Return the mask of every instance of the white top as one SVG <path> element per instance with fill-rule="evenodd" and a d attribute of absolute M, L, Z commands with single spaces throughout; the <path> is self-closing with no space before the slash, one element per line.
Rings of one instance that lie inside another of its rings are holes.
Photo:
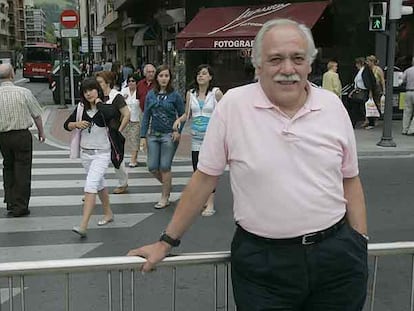
<path fill-rule="evenodd" d="M 344 216 L 346 209 L 343 187 L 343 179 L 358 176 L 358 165 L 354 132 L 347 112 L 338 96 L 328 90 L 307 86 L 308 97 L 304 105 L 291 119 L 269 100 L 262 89 L 259 82 L 228 90 L 214 110 L 200 151 L 198 169 L 205 174 L 217 176 L 222 174 L 227 164 L 229 165 L 234 206 L 234 218 L 244 229 L 259 236 L 273 238 L 290 238 L 328 228 L 337 222 Z"/>
<path fill-rule="evenodd" d="M 133 122 L 139 122 L 142 117 L 142 113 L 141 109 L 139 105 L 139 101 L 136 97 L 136 89 L 132 94 L 129 88 L 130 87 L 126 87 L 121 90 L 122 97 L 123 96 L 130 111 L 130 121 Z"/>
<path fill-rule="evenodd" d="M 108 136 L 106 127 L 99 127 L 93 123 L 91 127 L 87 129 L 82 130 L 81 133 L 80 147 L 84 149 L 95 149 L 108 150 L 111 148 L 110 143 Z M 87 110 L 86 112 L 91 118 L 96 114 L 98 110 L 94 109 L 92 110 Z"/>
<path fill-rule="evenodd" d="M 200 109 L 200 106 L 198 101 L 196 92 L 193 90 L 191 90 L 190 95 L 190 100 L 191 116 L 194 118 L 200 116 L 202 116 L 210 118 L 214 110 L 217 103 L 216 94 L 216 93 L 218 89 L 216 86 L 215 88 L 208 92 L 204 101 L 204 105 L 202 109 Z"/>
<path fill-rule="evenodd" d="M 354 79 L 355 87 L 361 89 L 365 90 L 367 89 L 365 85 L 362 77 L 362 73 L 364 69 L 364 67 L 362 67 L 358 72 Z"/>

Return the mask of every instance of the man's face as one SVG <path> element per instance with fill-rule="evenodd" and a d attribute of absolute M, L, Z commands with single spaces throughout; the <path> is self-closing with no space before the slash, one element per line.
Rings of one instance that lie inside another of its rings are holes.
<path fill-rule="evenodd" d="M 311 67 L 307 52 L 307 42 L 303 34 L 296 26 L 289 25 L 275 27 L 268 31 L 264 36 L 262 44 L 262 58 L 257 70 L 262 88 L 267 96 L 275 105 L 285 107 L 290 107 L 298 105 L 306 96 L 306 92 L 305 87 L 307 83 L 307 77 L 311 71 Z"/>
<path fill-rule="evenodd" d="M 150 65 L 145 68 L 145 77 L 147 81 L 153 81 L 155 76 L 155 71 L 156 71 L 154 67 Z"/>

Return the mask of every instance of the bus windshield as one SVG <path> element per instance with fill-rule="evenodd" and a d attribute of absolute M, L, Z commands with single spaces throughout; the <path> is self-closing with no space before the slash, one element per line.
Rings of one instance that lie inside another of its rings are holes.
<path fill-rule="evenodd" d="M 32 47 L 28 48 L 24 48 L 24 61 L 27 62 L 43 62 L 52 63 L 53 61 L 53 55 L 52 50 L 51 48 L 37 47 Z"/>

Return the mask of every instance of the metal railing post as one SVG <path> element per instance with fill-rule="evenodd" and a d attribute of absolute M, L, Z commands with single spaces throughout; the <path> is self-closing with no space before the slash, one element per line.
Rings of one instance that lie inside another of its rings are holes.
<path fill-rule="evenodd" d="M 123 311 L 123 271 L 121 270 L 119 270 L 119 291 L 120 307 L 120 311 Z"/>
<path fill-rule="evenodd" d="M 132 268 L 131 271 L 131 311 L 135 311 L 135 272 Z"/>
<path fill-rule="evenodd" d="M 229 265 L 227 264 L 225 264 L 224 281 L 224 298 L 225 300 L 224 305 L 224 309 L 227 311 L 229 310 L 229 305 L 228 288 L 228 281 Z"/>
<path fill-rule="evenodd" d="M 173 281 L 172 298 L 172 310 L 175 311 L 176 309 L 176 268 L 174 265 L 172 269 L 173 273 Z"/>
<path fill-rule="evenodd" d="M 374 309 L 375 298 L 376 284 L 377 276 L 378 260 L 378 256 L 375 256 L 374 259 L 374 271 L 372 284 L 371 291 L 371 300 L 370 311 L 373 311 Z"/>
<path fill-rule="evenodd" d="M 23 311 L 27 310 L 25 308 L 25 301 L 24 284 L 24 276 L 20 276 L 20 288 L 21 294 L 20 292 L 21 296 L 21 310 Z M 0 304 L 1 306 L 1 302 Z M 0 310 L 1 311 L 1 308 Z"/>
<path fill-rule="evenodd" d="M 217 311 L 218 301 L 218 267 L 216 263 L 214 266 L 214 310 Z"/>
<path fill-rule="evenodd" d="M 9 310 L 12 311 L 13 311 L 13 277 L 8 277 L 9 293 Z"/>
<path fill-rule="evenodd" d="M 412 263 L 411 280 L 411 289 L 410 306 L 410 311 L 414 311 L 414 254 L 412 257 Z"/>
<path fill-rule="evenodd" d="M 111 271 L 109 270 L 107 271 L 108 283 L 108 310 L 111 311 L 112 311 L 112 282 Z"/>
<path fill-rule="evenodd" d="M 70 311 L 70 275 L 71 274 L 67 273 L 65 275 L 66 282 L 65 280 L 65 309 L 66 311 Z"/>

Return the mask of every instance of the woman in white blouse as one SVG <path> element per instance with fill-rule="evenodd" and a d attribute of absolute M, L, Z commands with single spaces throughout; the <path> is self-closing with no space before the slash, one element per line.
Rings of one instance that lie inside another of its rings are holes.
<path fill-rule="evenodd" d="M 125 129 L 123 133 L 126 139 L 126 143 L 131 149 L 131 159 L 128 167 L 137 167 L 138 165 L 137 159 L 139 147 L 140 133 L 140 121 L 142 117 L 142 112 L 139 103 L 139 101 L 136 96 L 137 82 L 138 82 L 137 77 L 133 74 L 129 74 L 127 80 L 127 86 L 122 89 L 121 93 L 125 100 L 130 111 L 130 120 Z"/>
<path fill-rule="evenodd" d="M 195 171 L 197 168 L 199 152 L 212 114 L 218 101 L 222 98 L 223 94 L 219 88 L 213 87 L 214 83 L 213 80 L 214 74 L 212 68 L 206 64 L 198 65 L 194 79 L 194 87 L 187 92 L 186 97 L 186 107 L 185 114 L 176 120 L 174 127 L 176 129 L 180 128 L 182 123 L 187 119 L 191 117 L 192 121 L 191 128 L 192 142 L 191 146 L 192 150 L 192 158 L 193 170 Z M 214 204 L 215 190 L 209 197 L 205 208 L 201 216 L 211 216 L 215 214 Z"/>

